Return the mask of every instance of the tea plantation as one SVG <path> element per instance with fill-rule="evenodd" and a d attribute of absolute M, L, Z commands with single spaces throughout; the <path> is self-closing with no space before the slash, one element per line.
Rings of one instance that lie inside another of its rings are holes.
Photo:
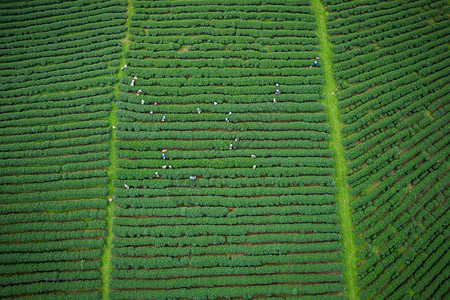
<path fill-rule="evenodd" d="M 449 186 L 450 5 L 448 1 L 422 0 L 35 0 L 0 2 L 0 299 L 353 299 L 446 299 L 450 297 Z"/>

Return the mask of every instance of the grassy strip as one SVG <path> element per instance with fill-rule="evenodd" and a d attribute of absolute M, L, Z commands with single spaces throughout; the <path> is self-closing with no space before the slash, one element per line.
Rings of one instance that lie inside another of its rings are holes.
<path fill-rule="evenodd" d="M 343 239 L 343 246 L 345 269 L 344 274 L 346 282 L 347 295 L 349 299 L 359 299 L 356 283 L 356 253 L 353 240 L 352 227 L 353 229 L 351 212 L 349 202 L 350 202 L 347 185 L 345 180 L 347 168 L 343 152 L 341 128 L 341 123 L 339 120 L 340 112 L 335 94 L 336 90 L 336 83 L 333 77 L 333 69 L 331 59 L 332 54 L 326 31 L 326 12 L 324 7 L 320 0 L 311 0 L 311 4 L 315 14 L 317 25 L 317 33 L 319 38 L 320 54 L 320 60 L 319 62 L 324 69 L 324 77 L 325 83 L 323 87 L 323 93 L 325 98 L 322 102 L 326 107 L 326 112 L 329 118 L 328 122 L 331 128 L 330 146 L 333 150 L 335 154 L 335 172 L 333 176 L 338 190 L 336 195 Z"/>
<path fill-rule="evenodd" d="M 112 233 L 113 219 L 113 212 L 115 204 L 113 202 L 109 202 L 107 208 L 107 215 L 106 219 L 107 227 L 107 233 L 104 250 L 102 257 L 102 263 L 101 274 L 102 286 L 101 290 L 102 294 L 102 299 L 109 299 L 109 295 L 110 289 L 109 284 L 110 280 L 110 276 L 112 269 L 112 265 L 111 261 L 112 257 L 111 253 L 113 232 Z M 110 165 L 107 171 L 109 179 L 108 189 L 109 187 L 109 197 L 114 196 L 114 190 L 113 179 L 115 179 L 115 175 L 117 156 L 114 144 L 116 139 L 113 127 L 117 125 L 118 121 L 116 114 L 117 106 L 116 102 L 112 101 L 112 109 L 108 118 L 109 119 L 112 132 L 111 138 L 109 142 L 110 146 Z M 127 29 L 125 38 L 121 40 L 122 48 L 119 68 L 123 67 L 125 64 L 125 53 L 128 49 L 129 42 L 128 38 L 130 34 Z M 113 95 L 116 100 L 120 88 L 118 87 L 121 77 L 125 75 L 123 70 L 119 69 L 117 74 L 118 80 L 114 86 Z M 125 24 L 128 28 L 131 21 L 131 16 L 134 12 L 134 9 L 131 4 L 132 0 L 129 0 L 127 8 L 127 20 Z"/>

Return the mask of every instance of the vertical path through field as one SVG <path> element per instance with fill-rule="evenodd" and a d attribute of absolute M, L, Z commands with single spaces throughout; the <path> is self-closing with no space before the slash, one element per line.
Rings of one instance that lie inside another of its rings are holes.
<path fill-rule="evenodd" d="M 121 69 L 125 64 L 125 53 L 128 49 L 129 40 L 128 38 L 130 34 L 128 30 L 131 20 L 131 16 L 134 12 L 134 9 L 132 5 L 132 0 L 128 0 L 127 9 L 127 20 L 125 24 L 127 28 L 124 39 L 120 40 L 122 47 L 120 54 L 121 56 L 119 62 L 119 71 L 117 74 L 118 80 L 114 86 L 113 94 L 112 109 L 108 119 L 110 122 L 110 127 L 112 134 L 109 142 L 110 146 L 110 153 L 109 157 L 110 161 L 110 165 L 107 170 L 109 179 L 109 185 L 108 183 L 109 193 L 108 198 L 111 198 L 114 194 L 114 188 L 113 181 L 115 178 L 116 163 L 117 157 L 114 145 L 116 139 L 114 126 L 116 126 L 118 121 L 116 115 L 117 105 L 114 99 L 117 99 L 119 88 L 118 86 L 121 78 L 125 73 Z M 110 274 L 112 269 L 111 256 L 112 239 L 113 235 L 112 229 L 113 223 L 113 218 L 114 200 L 108 203 L 107 210 L 106 224 L 107 235 L 105 241 L 105 245 L 102 257 L 101 277 L 102 283 L 101 294 L 102 292 L 102 299 L 109 299 L 109 293 L 110 289 L 109 285 L 110 279 Z"/>
<path fill-rule="evenodd" d="M 349 201 L 350 199 L 345 179 L 347 169 L 343 151 L 340 116 L 340 112 L 337 99 L 335 95 L 336 89 L 336 83 L 333 77 L 333 72 L 331 58 L 332 54 L 326 31 L 326 11 L 320 0 L 310 0 L 316 19 L 320 50 L 319 53 L 319 63 L 324 70 L 324 76 L 325 82 L 323 88 L 323 93 L 325 98 L 322 102 L 326 107 L 326 112 L 328 116 L 328 122 L 331 128 L 331 134 L 329 147 L 334 151 L 335 169 L 334 178 L 338 191 L 336 195 L 338 211 L 343 239 L 343 246 L 345 270 L 344 275 L 346 283 L 347 297 L 350 299 L 359 299 L 356 283 L 356 253 L 353 240 L 352 227 L 352 219 Z"/>

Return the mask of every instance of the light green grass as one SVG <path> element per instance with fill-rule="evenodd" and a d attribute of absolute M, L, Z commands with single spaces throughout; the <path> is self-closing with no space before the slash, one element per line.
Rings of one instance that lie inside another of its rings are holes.
<path fill-rule="evenodd" d="M 113 219 L 114 201 L 108 203 L 107 210 L 106 224 L 107 235 L 105 239 L 105 245 L 102 257 L 102 263 L 101 274 L 102 286 L 101 291 L 103 300 L 109 299 L 109 295 L 110 289 L 109 284 L 110 280 L 110 276 L 112 269 L 112 265 L 111 261 L 112 257 L 111 253 L 113 232 L 112 233 Z M 112 104 L 112 109 L 108 119 L 110 122 L 110 127 L 112 134 L 109 142 L 110 146 L 110 153 L 109 157 L 110 161 L 110 165 L 107 170 L 109 179 L 108 189 L 109 188 L 109 198 L 114 194 L 114 189 L 113 180 L 115 179 L 115 175 L 117 156 L 114 144 L 116 139 L 113 127 L 117 125 L 118 121 L 116 114 L 117 106 L 113 99 Z M 128 38 L 130 34 L 127 29 L 125 38 L 121 40 L 122 48 L 120 62 L 118 67 L 119 71 L 117 74 L 118 80 L 114 87 L 113 94 L 115 99 L 118 96 L 120 79 L 125 73 L 120 68 L 125 65 L 125 53 L 128 49 L 129 42 Z M 132 0 L 128 0 L 127 20 L 125 24 L 128 28 L 131 21 L 131 15 L 134 13 L 134 9 L 131 4 Z"/>
<path fill-rule="evenodd" d="M 326 112 L 328 116 L 328 122 L 331 128 L 331 134 L 329 147 L 334 150 L 335 169 L 334 178 L 338 191 L 336 195 L 338 211 L 343 239 L 343 246 L 345 270 L 344 273 L 346 284 L 346 291 L 348 299 L 359 299 L 356 283 L 356 253 L 353 240 L 352 227 L 352 217 L 349 203 L 350 201 L 347 185 L 345 181 L 346 173 L 347 169 L 343 151 L 340 116 L 340 112 L 335 94 L 336 90 L 336 83 L 333 77 L 333 72 L 331 58 L 332 54 L 326 31 L 326 12 L 324 7 L 320 0 L 311 0 L 311 4 L 313 8 L 316 18 L 320 49 L 319 54 L 320 59 L 319 62 L 324 71 L 325 82 L 323 88 L 323 93 L 325 97 L 322 103 L 326 106 Z"/>

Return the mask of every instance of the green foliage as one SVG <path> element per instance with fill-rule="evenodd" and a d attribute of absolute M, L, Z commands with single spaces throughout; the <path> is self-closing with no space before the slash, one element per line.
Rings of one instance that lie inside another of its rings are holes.
<path fill-rule="evenodd" d="M 0 4 L 2 12 L 1 59 L 2 68 L 0 92 L 2 100 L 0 106 L 0 203 L 0 273 L 2 277 L 0 292 L 1 298 L 91 299 L 100 297 L 100 257 L 105 246 L 106 226 L 105 222 L 109 180 L 107 172 L 111 133 L 110 122 L 105 119 L 110 113 L 112 106 L 112 85 L 118 81 L 116 75 L 119 68 L 109 68 L 108 63 L 112 66 L 117 66 L 121 48 L 119 40 L 125 37 L 126 0 L 116 0 L 96 3 L 40 0 L 34 2 L 18 4 L 6 3 Z"/>
<path fill-rule="evenodd" d="M 445 118 L 439 109 L 447 101 L 448 63 L 448 50 L 446 36 L 448 29 L 448 18 L 440 8 L 447 5 L 439 1 L 391 1 L 379 3 L 375 1 L 352 2 L 327 1 L 329 28 L 330 40 L 334 43 L 336 79 L 341 80 L 340 91 L 336 94 L 342 113 L 340 120 L 345 123 L 342 131 L 346 137 L 343 142 L 350 171 L 347 181 L 351 188 L 350 194 L 356 197 L 352 202 L 354 226 L 353 231 L 360 249 L 358 255 L 362 262 L 358 268 L 358 283 L 361 298 L 411 298 L 411 290 L 417 299 L 439 297 L 445 289 L 438 288 L 449 276 L 440 267 L 447 264 L 445 256 L 434 255 L 437 247 L 445 247 L 444 237 L 448 237 L 448 231 L 441 226 L 447 218 L 448 203 L 438 195 L 446 192 L 442 182 L 447 181 L 446 135 Z M 430 263 L 438 266 L 432 272 Z"/>

